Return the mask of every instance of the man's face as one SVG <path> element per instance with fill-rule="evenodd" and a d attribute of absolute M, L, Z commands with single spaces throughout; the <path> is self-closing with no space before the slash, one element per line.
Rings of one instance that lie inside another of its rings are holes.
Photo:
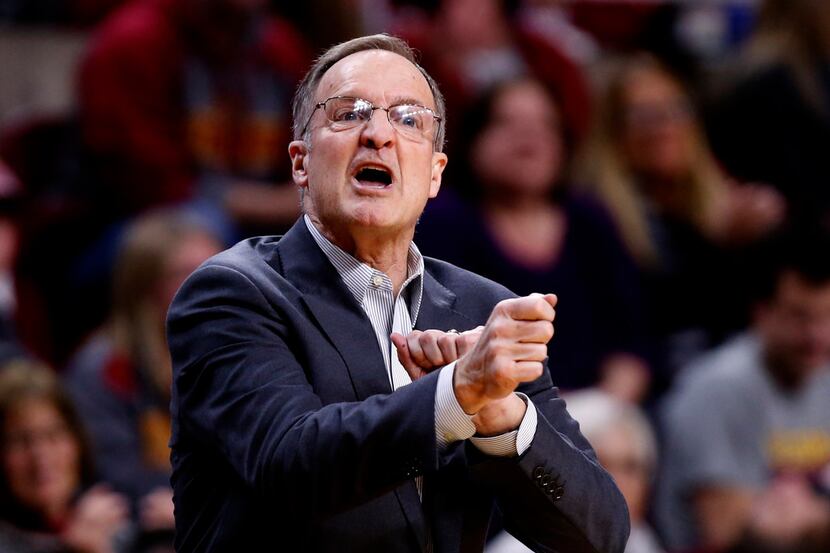
<path fill-rule="evenodd" d="M 770 302 L 761 307 L 758 312 L 758 328 L 764 340 L 768 356 L 783 369 L 788 370 L 793 378 L 805 374 L 810 370 L 830 362 L 830 284 L 814 285 L 805 281 L 797 274 L 790 271 L 782 274 L 779 278 L 776 293 Z"/>
<path fill-rule="evenodd" d="M 384 110 L 376 110 L 369 122 L 344 130 L 331 126 L 322 109 L 316 109 L 309 123 L 310 144 L 298 141 L 292 142 L 290 146 L 295 182 L 306 190 L 305 208 L 312 218 L 336 234 L 370 230 L 379 234 L 391 234 L 412 231 L 428 199 L 437 195 L 447 156 L 433 150 L 434 133 L 419 139 L 404 136 L 393 128 Z M 403 57 L 384 50 L 369 50 L 350 55 L 333 65 L 321 79 L 316 92 L 315 103 L 337 96 L 359 97 L 383 108 L 403 103 L 420 104 L 435 110 L 434 100 L 426 80 L 417 68 Z M 384 184 L 364 178 L 366 167 L 385 171 L 391 183 Z"/>

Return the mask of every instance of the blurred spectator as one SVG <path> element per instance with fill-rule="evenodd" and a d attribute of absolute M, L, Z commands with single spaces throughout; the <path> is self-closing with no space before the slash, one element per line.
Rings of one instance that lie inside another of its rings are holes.
<path fill-rule="evenodd" d="M 741 246 L 759 239 L 780 223 L 784 216 L 783 200 L 767 186 L 733 184 L 721 171 L 708 148 L 689 99 L 680 83 L 650 56 L 642 55 L 627 59 L 611 74 L 602 102 L 593 141 L 585 157 L 586 182 L 593 185 L 621 228 L 624 240 L 640 266 L 650 295 L 651 317 L 657 337 L 665 338 L 667 362 L 672 367 L 708 345 L 713 338 L 743 324 L 745 307 L 739 292 L 745 284 L 743 275 L 736 268 Z"/>
<path fill-rule="evenodd" d="M 124 499 L 101 486 L 92 486 L 92 461 L 77 415 L 68 398 L 48 369 L 26 362 L 5 365 L 0 372 L 0 428 L 2 439 L 2 475 L 0 479 L 0 549 L 5 553 L 56 553 L 60 552 L 115 553 L 117 536 L 126 528 L 128 510 Z"/>
<path fill-rule="evenodd" d="M 598 60 L 600 53 L 599 46 L 591 35 L 574 25 L 567 5 L 572 3 L 567 0 L 524 0 L 518 13 L 523 25 L 541 35 L 572 59 L 584 66 L 589 65 Z"/>
<path fill-rule="evenodd" d="M 588 199 L 570 194 L 565 172 L 573 150 L 564 133 L 559 103 L 538 80 L 516 80 L 500 84 L 467 109 L 460 146 L 466 149 L 454 158 L 454 172 L 444 179 L 455 179 L 458 186 L 464 183 L 470 205 L 445 193 L 427 209 L 415 238 L 425 253 L 454 263 L 499 282 L 519 294 L 553 291 L 559 295 L 557 337 L 549 345 L 553 383 L 568 390 L 599 384 L 615 394 L 631 401 L 639 401 L 648 389 L 649 373 L 642 359 L 642 326 L 636 272 L 604 210 Z"/>
<path fill-rule="evenodd" d="M 18 231 L 19 246 L 14 265 L 15 282 L 18 304 L 16 326 L 22 342 L 40 358 L 46 360 L 53 366 L 63 366 L 67 357 L 92 328 L 99 325 L 108 309 L 106 305 L 109 265 L 114 254 L 99 247 L 97 252 L 90 246 L 98 241 L 108 223 L 92 207 L 94 199 L 87 196 L 78 143 L 78 126 L 68 117 L 45 117 L 26 120 L 18 125 L 7 126 L 0 134 L 0 156 L 19 179 L 22 191 L 12 210 Z"/>
<path fill-rule="evenodd" d="M 602 466 L 611 474 L 624 496 L 628 507 L 631 520 L 631 532 L 625 553 L 662 553 L 662 549 L 646 519 L 649 509 L 653 480 L 657 467 L 657 447 L 655 435 L 645 415 L 635 406 L 621 402 L 597 390 L 587 390 L 566 396 L 568 410 L 579 424 L 583 434 L 593 447 Z"/>
<path fill-rule="evenodd" d="M 711 134 L 716 151 L 729 170 L 739 178 L 769 182 L 780 190 L 788 201 L 794 220 L 814 220 L 828 217 L 830 210 L 830 162 L 827 152 L 830 147 L 830 2 L 818 0 L 766 0 L 762 5 L 757 29 L 737 72 L 737 85 L 718 102 L 711 115 Z"/>
<path fill-rule="evenodd" d="M 84 136 L 96 164 L 103 215 L 115 218 L 155 206 L 190 201 L 207 211 L 228 242 L 247 232 L 276 232 L 292 223 L 299 213 L 299 203 L 295 188 L 283 182 L 289 177 L 286 149 L 290 136 L 289 104 L 298 78 L 305 69 L 308 58 L 303 41 L 287 23 L 265 15 L 266 0 L 131 0 L 108 18 L 94 36 L 80 75 L 80 113 Z"/>
<path fill-rule="evenodd" d="M 500 82 L 527 76 L 538 78 L 557 93 L 561 108 L 561 124 L 566 134 L 575 138 L 581 137 L 587 130 L 590 114 L 590 94 L 586 80 L 577 62 L 543 35 L 523 24 L 516 14 L 520 3 L 515 0 L 398 0 L 398 4 L 415 4 L 424 8 L 429 16 L 425 25 L 415 24 L 409 18 L 397 32 L 422 54 L 422 63 L 441 85 L 448 107 L 448 148 L 451 153 L 457 145 L 464 147 L 456 138 L 456 127 L 452 115 L 463 113 L 470 102 L 487 90 Z"/>
<path fill-rule="evenodd" d="M 756 308 L 753 328 L 693 363 L 682 375 L 665 407 L 666 443 L 658 512 L 665 537 L 676 548 L 703 546 L 715 551 L 798 553 L 825 552 L 830 548 L 830 385 L 830 243 L 826 235 L 789 240 L 782 245 L 770 293 Z"/>
<path fill-rule="evenodd" d="M 128 230 L 116 264 L 113 289 L 113 311 L 107 325 L 92 336 L 71 361 L 66 376 L 68 388 L 90 433 L 100 474 L 103 480 L 138 502 L 139 524 L 144 531 L 173 530 L 172 493 L 169 484 L 170 389 L 172 374 L 164 331 L 164 324 L 167 308 L 180 284 L 203 261 L 221 249 L 220 242 L 201 225 L 174 211 L 148 214 L 139 220 Z"/>
<path fill-rule="evenodd" d="M 657 446 L 655 436 L 650 424 L 639 408 L 594 389 L 588 389 L 565 396 L 569 413 L 579 423 L 581 431 L 594 449 L 601 464 L 610 473 L 625 498 L 630 514 L 632 530 L 624 553 L 663 553 L 655 534 L 646 520 L 654 476 L 657 466 Z M 492 540 L 486 549 L 486 553 L 523 553 L 532 551 L 505 533 Z"/>

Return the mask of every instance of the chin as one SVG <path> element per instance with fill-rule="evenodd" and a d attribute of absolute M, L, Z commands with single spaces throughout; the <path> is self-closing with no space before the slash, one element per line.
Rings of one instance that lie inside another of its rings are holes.
<path fill-rule="evenodd" d="M 381 229 L 389 228 L 393 228 L 401 225 L 393 215 L 382 210 L 377 209 L 377 206 L 364 206 L 363 208 L 359 208 L 354 211 L 349 218 L 350 224 L 361 227 L 369 227 Z"/>

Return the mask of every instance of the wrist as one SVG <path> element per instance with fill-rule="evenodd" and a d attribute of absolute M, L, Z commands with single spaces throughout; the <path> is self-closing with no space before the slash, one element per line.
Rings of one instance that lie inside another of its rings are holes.
<path fill-rule="evenodd" d="M 473 416 L 472 421 L 476 428 L 476 434 L 485 437 L 503 434 L 517 429 L 521 423 L 527 410 L 527 405 L 523 399 L 514 393 L 512 393 L 501 399 L 493 401 L 484 406 Z"/>
<path fill-rule="evenodd" d="M 471 382 L 465 376 L 466 372 L 463 360 L 459 360 L 456 365 L 453 375 L 453 391 L 459 405 L 466 414 L 471 416 L 476 414 L 486 405 L 481 399 L 480 385 Z"/>

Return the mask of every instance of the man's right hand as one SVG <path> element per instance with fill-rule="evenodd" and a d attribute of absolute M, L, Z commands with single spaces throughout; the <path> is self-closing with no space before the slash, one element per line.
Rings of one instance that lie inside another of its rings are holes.
<path fill-rule="evenodd" d="M 496 305 L 473 349 L 458 360 L 454 375 L 454 391 L 459 404 L 465 412 L 472 415 L 477 413 L 491 402 L 504 398 L 513 392 L 520 383 L 533 381 L 542 374 L 544 361 L 547 356 L 547 344 L 554 334 L 553 323 L 557 298 L 552 294 L 534 294 L 524 297 L 505 300 Z"/>

